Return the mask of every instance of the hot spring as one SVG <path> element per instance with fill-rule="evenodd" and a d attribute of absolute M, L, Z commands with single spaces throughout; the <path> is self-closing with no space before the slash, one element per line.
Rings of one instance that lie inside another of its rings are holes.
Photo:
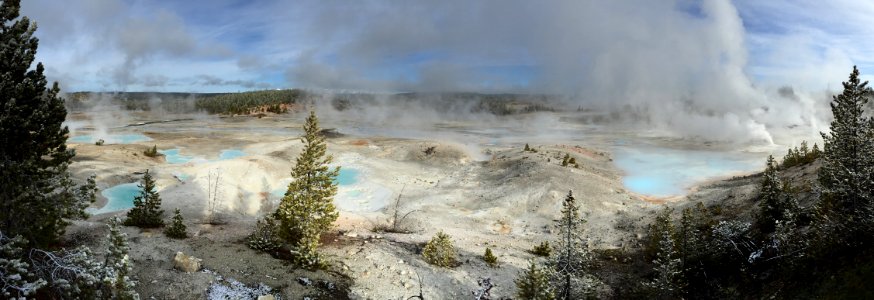
<path fill-rule="evenodd" d="M 104 206 L 98 209 L 88 209 L 87 211 L 92 214 L 98 214 L 124 210 L 133 207 L 133 200 L 141 191 L 141 190 L 137 183 L 127 183 L 114 186 L 101 191 L 101 195 L 105 197 L 108 201 Z"/>
<path fill-rule="evenodd" d="M 91 135 L 83 135 L 71 137 L 67 140 L 70 142 L 79 143 L 96 143 L 98 140 L 103 139 L 105 144 L 128 144 L 147 141 L 151 141 L 152 139 L 142 134 L 110 134 L 106 135 L 101 135 L 97 136 Z"/>
<path fill-rule="evenodd" d="M 687 190 L 699 182 L 714 177 L 751 172 L 761 169 L 765 159 L 752 154 L 716 151 L 692 150 L 686 150 L 649 146 L 633 146 L 620 144 L 614 148 L 615 164 L 625 172 L 623 183 L 628 190 L 638 194 L 657 197 L 677 196 L 686 194 Z"/>

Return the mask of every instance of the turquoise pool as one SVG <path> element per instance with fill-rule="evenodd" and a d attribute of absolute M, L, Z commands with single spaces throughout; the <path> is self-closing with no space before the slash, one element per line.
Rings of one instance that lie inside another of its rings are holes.
<path fill-rule="evenodd" d="M 334 179 L 334 183 L 340 186 L 348 186 L 353 185 L 359 182 L 360 178 L 360 171 L 356 169 L 350 168 L 342 168 L 342 166 L 338 176 Z M 283 179 L 278 187 L 270 191 L 270 195 L 277 198 L 282 198 L 287 190 L 287 186 L 292 181 L 289 179 Z M 356 191 L 351 191 L 347 194 L 358 196 L 361 194 L 361 191 L 355 190 Z"/>
<path fill-rule="evenodd" d="M 106 213 L 128 209 L 133 207 L 133 199 L 140 194 L 141 190 L 137 183 L 127 183 L 114 186 L 101 191 L 101 195 L 105 197 L 108 201 L 104 206 L 98 209 L 89 209 L 88 212 L 92 214 Z"/>
<path fill-rule="evenodd" d="M 687 190 L 699 182 L 711 178 L 754 171 L 763 168 L 764 158 L 760 158 L 756 155 L 718 151 L 685 150 L 648 146 L 636 147 L 623 145 L 614 149 L 615 163 L 626 175 L 623 179 L 624 186 L 632 192 L 645 195 L 659 197 L 677 196 L 686 194 Z"/>
<path fill-rule="evenodd" d="M 151 141 L 152 139 L 142 134 L 110 134 L 108 135 L 95 136 L 91 135 L 84 135 L 71 137 L 67 140 L 70 142 L 79 143 L 96 143 L 100 138 L 104 140 L 105 144 L 128 144 L 147 141 Z"/>
<path fill-rule="evenodd" d="M 157 151 L 164 155 L 167 163 L 174 164 L 184 164 L 196 159 L 196 157 L 192 156 L 182 155 L 179 148 L 173 148 L 175 149 L 159 150 Z"/>
<path fill-rule="evenodd" d="M 232 149 L 224 149 L 226 150 L 221 150 L 219 157 L 220 160 L 227 160 L 245 156 L 247 155 L 246 153 L 240 150 Z"/>
<path fill-rule="evenodd" d="M 340 171 L 337 177 L 335 178 L 334 183 L 335 183 L 341 186 L 346 186 L 351 185 L 357 183 L 359 179 L 360 173 L 357 169 L 341 167 Z"/>

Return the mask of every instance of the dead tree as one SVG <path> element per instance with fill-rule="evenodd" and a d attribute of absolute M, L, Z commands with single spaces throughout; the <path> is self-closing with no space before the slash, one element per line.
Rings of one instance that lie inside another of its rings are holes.
<path fill-rule="evenodd" d="M 472 292 L 475 300 L 491 300 L 490 290 L 495 286 L 491 282 L 490 278 L 486 277 L 481 279 L 477 281 L 479 288 L 475 291 Z"/>
<path fill-rule="evenodd" d="M 218 200 L 220 195 L 221 181 L 221 176 L 222 174 L 221 169 L 216 169 L 209 172 L 208 179 L 208 199 L 207 208 L 208 212 L 207 223 L 209 224 L 213 224 L 217 223 L 216 217 L 215 213 L 218 205 Z"/>
<path fill-rule="evenodd" d="M 401 190 L 397 197 L 393 207 L 393 216 L 391 222 L 390 228 L 390 232 L 396 232 L 394 233 L 405 232 L 409 232 L 402 228 L 403 221 L 411 214 L 419 210 L 413 210 L 409 211 L 402 215 L 401 214 L 401 208 L 400 210 L 402 194 L 405 188 L 405 184 Z"/>

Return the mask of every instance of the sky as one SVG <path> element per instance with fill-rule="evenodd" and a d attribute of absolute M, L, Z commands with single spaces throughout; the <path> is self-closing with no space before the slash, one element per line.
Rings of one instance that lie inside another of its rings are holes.
<path fill-rule="evenodd" d="M 827 126 L 829 94 L 839 89 L 854 65 L 858 65 L 866 80 L 874 68 L 874 1 L 842 0 L 670 0 L 662 1 L 640 0 L 609 1 L 593 0 L 444 0 L 440 1 L 238 0 L 185 1 L 167 0 L 66 0 L 26 0 L 21 13 L 37 21 L 40 41 L 37 59 L 46 65 L 48 79 L 59 81 L 63 91 L 229 92 L 266 89 L 297 88 L 334 91 L 387 92 L 487 92 L 544 93 L 561 95 L 582 106 L 624 111 L 652 126 L 680 136 L 704 136 L 718 140 L 749 139 L 773 143 L 774 130 L 800 127 L 814 137 Z"/>
<path fill-rule="evenodd" d="M 856 63 L 864 72 L 874 69 L 874 2 L 849 0 L 827 1 L 797 0 L 754 1 L 687 0 L 669 1 L 330 1 L 226 0 L 198 1 L 72 0 L 68 1 L 24 0 L 22 14 L 38 22 L 40 43 L 37 59 L 47 65 L 49 77 L 71 91 L 146 91 L 219 92 L 296 87 L 339 90 L 387 91 L 509 91 L 581 94 L 597 90 L 599 95 L 621 94 L 636 82 L 613 83 L 630 79 L 675 88 L 698 84 L 703 73 L 736 72 L 755 86 L 788 86 L 803 90 L 835 89 Z"/>

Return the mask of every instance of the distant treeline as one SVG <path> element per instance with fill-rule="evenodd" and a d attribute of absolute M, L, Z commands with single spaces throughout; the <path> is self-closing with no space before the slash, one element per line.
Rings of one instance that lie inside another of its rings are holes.
<path fill-rule="evenodd" d="M 547 95 L 513 94 L 445 93 L 407 93 L 391 94 L 345 93 L 322 94 L 296 89 L 268 90 L 233 93 L 166 93 L 144 92 L 79 92 L 68 94 L 66 104 L 67 108 L 74 111 L 88 109 L 108 102 L 128 110 L 137 110 L 148 111 L 160 108 L 166 111 L 182 113 L 201 111 L 213 114 L 239 115 L 269 112 L 276 113 L 284 113 L 293 105 L 311 104 L 320 101 L 330 101 L 331 106 L 338 110 L 356 109 L 382 105 L 390 105 L 400 107 L 422 107 L 445 113 L 488 113 L 496 115 L 507 115 L 545 111 L 557 111 L 551 104 L 554 97 Z"/>
<path fill-rule="evenodd" d="M 514 94 L 491 94 L 469 93 L 404 93 L 388 95 L 383 95 L 352 93 L 334 95 L 331 101 L 334 108 L 338 110 L 343 110 L 370 105 L 378 105 L 385 102 L 390 102 L 396 105 L 414 105 L 432 109 L 438 112 L 453 113 L 489 113 L 497 115 L 507 115 L 545 111 L 557 111 L 549 103 L 554 97 L 546 95 Z"/>
<path fill-rule="evenodd" d="M 195 107 L 195 99 L 203 97 L 212 97 L 222 95 L 225 93 L 181 93 L 147 92 L 76 92 L 65 95 L 65 105 L 68 110 L 75 111 L 86 110 L 105 105 L 113 105 L 128 110 L 132 110 L 149 111 L 159 109 L 170 112 L 183 113 L 189 113 L 197 111 Z"/>
<path fill-rule="evenodd" d="M 204 97 L 200 97 L 196 100 L 195 107 L 200 110 L 213 114 L 247 114 L 260 112 L 264 110 L 275 113 L 282 113 L 286 112 L 286 106 L 301 102 L 307 93 L 298 89 L 291 89 L 289 90 L 267 90 L 237 93 L 232 93 L 215 95 Z"/>

